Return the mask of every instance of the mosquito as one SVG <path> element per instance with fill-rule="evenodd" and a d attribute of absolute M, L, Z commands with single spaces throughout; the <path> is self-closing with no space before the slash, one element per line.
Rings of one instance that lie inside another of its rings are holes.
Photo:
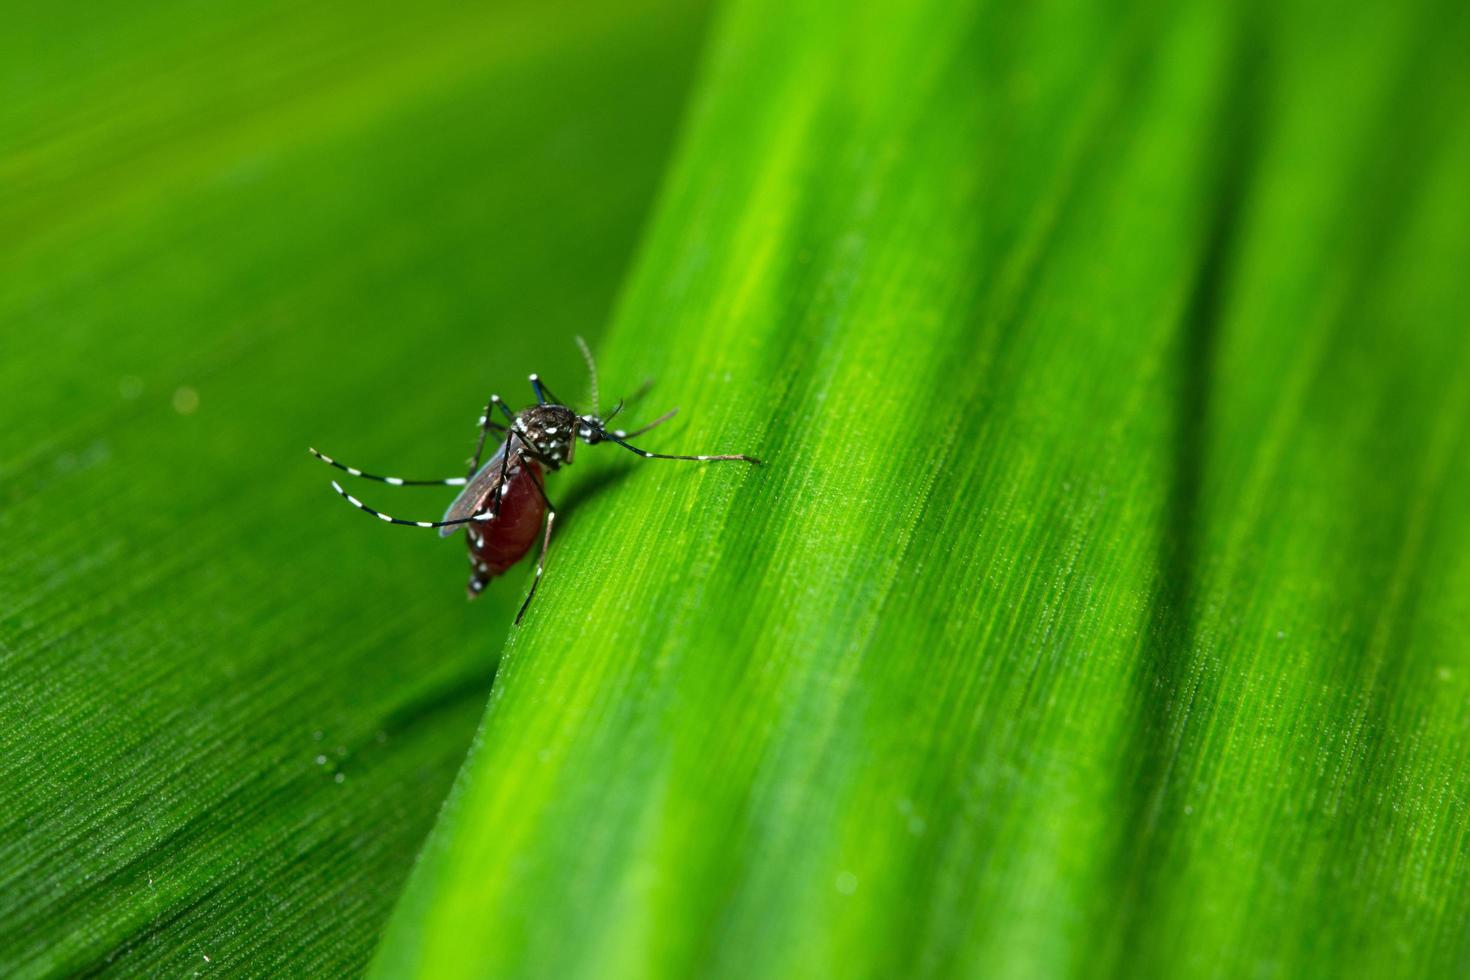
<path fill-rule="evenodd" d="M 611 441 L 643 458 L 708 462 L 736 460 L 758 465 L 761 460 L 746 454 L 686 455 L 655 453 L 636 447 L 628 442 L 674 417 L 677 407 L 632 431 L 606 427 L 624 409 L 621 399 L 605 419 L 600 416 L 595 362 L 583 338 L 576 337 L 591 378 L 592 413 L 580 415 L 554 395 L 535 373 L 528 376 L 537 403 L 514 413 L 497 394 L 492 394 L 478 422 L 480 431 L 467 476 L 421 480 L 370 474 L 310 448 L 310 455 L 353 476 L 396 486 L 457 486 L 463 488 L 440 521 L 399 520 L 365 504 L 332 480 L 332 489 L 353 506 L 389 524 L 438 529 L 444 538 L 465 527 L 472 570 L 466 591 L 471 600 L 481 593 L 490 580 L 502 574 L 526 556 L 539 535 L 541 543 L 532 584 L 514 620 L 518 626 L 535 594 L 543 573 L 557 511 L 545 492 L 544 474 L 571 464 L 578 440 L 591 445 Z M 488 437 L 494 431 L 500 444 L 488 461 L 481 463 Z"/>

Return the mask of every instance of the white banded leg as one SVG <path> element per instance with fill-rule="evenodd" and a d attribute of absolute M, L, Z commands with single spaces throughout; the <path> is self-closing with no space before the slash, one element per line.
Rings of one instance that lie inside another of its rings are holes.
<path fill-rule="evenodd" d="M 517 457 L 516 467 L 520 467 L 520 457 L 525 456 L 545 462 L 526 437 L 517 430 L 512 429 L 507 432 L 507 450 L 503 453 L 499 478 L 490 492 L 490 501 L 489 510 L 471 518 L 484 522 L 494 521 L 498 519 L 501 504 L 510 487 L 511 461 L 513 455 Z M 477 547 L 481 543 L 471 528 L 469 533 Z M 447 526 L 464 521 L 449 521 L 432 526 Z M 525 449 L 516 450 L 512 447 L 517 439 Z M 541 487 L 539 481 L 535 481 L 538 489 L 545 501 L 545 492 Z"/>
<path fill-rule="evenodd" d="M 533 582 L 514 620 L 514 626 L 519 624 L 535 594 L 543 573 L 556 513 L 539 479 L 534 472 L 528 469 L 527 474 L 531 478 L 547 507 L 547 514 L 542 543 L 538 556 Z"/>
<path fill-rule="evenodd" d="M 630 444 L 612 433 L 608 433 L 608 440 L 616 443 L 646 459 L 663 459 L 697 461 L 710 461 L 733 460 L 743 461 L 759 465 L 762 461 L 753 456 L 740 454 L 696 455 L 684 455 L 655 453 L 643 450 Z"/>
<path fill-rule="evenodd" d="M 342 463 L 310 447 L 307 451 L 318 459 L 353 476 L 397 486 L 464 486 L 468 478 L 458 477 L 420 480 L 372 474 Z"/>
<path fill-rule="evenodd" d="M 547 387 L 537 374 L 531 374 L 528 379 L 540 405 L 550 404 L 555 405 L 562 405 L 566 404 Z"/>
<path fill-rule="evenodd" d="M 488 512 L 476 514 L 466 518 L 436 521 L 414 521 L 395 518 L 369 507 L 347 492 L 334 480 L 331 485 L 334 491 L 355 507 L 387 523 L 426 528 L 439 528 L 474 523 L 484 523 L 493 520 L 493 516 Z"/>
<path fill-rule="evenodd" d="M 496 393 L 492 395 L 479 419 L 481 428 L 474 455 L 470 463 L 467 476 L 472 477 L 479 468 L 488 432 L 492 429 L 503 432 L 507 431 L 507 427 L 493 420 L 492 413 L 498 408 L 505 416 L 508 422 L 514 423 L 514 415 Z"/>

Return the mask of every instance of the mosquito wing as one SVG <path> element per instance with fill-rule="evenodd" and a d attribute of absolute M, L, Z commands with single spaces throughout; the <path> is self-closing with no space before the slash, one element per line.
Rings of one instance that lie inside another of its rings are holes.
<path fill-rule="evenodd" d="M 506 443 L 502 442 L 495 454 L 482 465 L 451 504 L 444 516 L 444 520 L 463 520 L 488 509 L 493 493 L 497 491 L 501 482 L 502 468 L 506 452 Z M 452 525 L 440 528 L 440 537 L 448 537 L 463 525 Z M 513 464 L 505 469 L 507 475 L 514 474 L 519 468 Z"/>

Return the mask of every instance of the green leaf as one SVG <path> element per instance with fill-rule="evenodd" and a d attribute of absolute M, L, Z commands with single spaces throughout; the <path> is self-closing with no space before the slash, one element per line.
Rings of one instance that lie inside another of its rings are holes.
<path fill-rule="evenodd" d="M 598 331 L 637 236 L 669 145 L 702 28 L 698 7 L 637 1 L 551 10 L 534 3 L 467 8 L 452 4 L 27 6 L 8 10 L 0 50 L 0 313 L 5 424 L 0 430 L 0 794 L 0 975 L 18 977 L 103 972 L 176 977 L 217 968 L 255 976 L 337 976 L 361 970 L 474 731 L 519 586 L 467 606 L 462 551 L 421 533 L 380 527 L 330 494 L 330 472 L 304 453 L 313 443 L 363 465 L 424 475 L 462 472 L 479 408 L 496 385 L 522 398 L 526 364 L 567 371 L 580 365 L 570 334 Z M 362 495 L 413 515 L 442 513 L 447 495 L 379 487 Z"/>
<path fill-rule="evenodd" d="M 732 0 L 707 61 L 698 105 L 605 351 L 604 388 L 659 378 L 643 418 L 672 403 L 685 413 L 641 441 L 662 451 L 759 453 L 766 466 L 641 462 L 609 447 L 563 522 L 527 625 L 512 634 L 478 738 L 375 961 L 380 976 L 1430 976 L 1462 971 L 1467 949 L 1465 704 L 1470 693 L 1470 444 L 1466 444 L 1470 174 L 1470 21 L 1452 5 L 1118 5 Z"/>

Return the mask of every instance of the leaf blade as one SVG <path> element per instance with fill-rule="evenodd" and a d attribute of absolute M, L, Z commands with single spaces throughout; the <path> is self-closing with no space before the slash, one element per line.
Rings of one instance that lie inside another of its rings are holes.
<path fill-rule="evenodd" d="M 1417 383 L 1445 392 L 1465 363 L 1452 323 L 1468 304 L 1453 275 L 1470 248 L 1438 213 L 1456 213 L 1464 140 L 1445 137 L 1465 80 L 1446 52 L 1463 38 L 1424 10 L 1354 9 L 1324 46 L 1308 9 L 1132 6 L 1100 15 L 1081 4 L 1019 14 L 977 4 L 867 5 L 862 14 L 748 2 L 728 10 L 692 127 L 611 341 L 608 376 L 655 370 L 694 420 L 679 436 L 684 450 L 754 450 L 770 463 L 758 472 L 640 470 L 577 510 L 526 629 L 514 637 L 477 745 L 384 940 L 377 975 L 1204 975 L 1219 972 L 1415 972 L 1456 963 L 1462 943 L 1448 934 L 1466 900 L 1450 845 L 1465 829 L 1453 792 L 1421 796 L 1399 772 L 1377 794 L 1417 814 L 1399 823 L 1389 805 L 1321 850 L 1316 770 L 1296 760 L 1305 726 L 1321 726 L 1320 747 L 1405 745 L 1442 787 L 1464 782 L 1453 726 L 1398 729 L 1382 711 L 1413 712 L 1414 695 L 1364 677 L 1379 722 L 1343 721 L 1363 640 L 1381 656 L 1395 647 L 1358 588 L 1353 643 L 1329 635 L 1343 608 L 1321 599 L 1340 563 L 1330 539 L 1363 526 L 1320 475 L 1333 439 L 1401 441 L 1418 427 L 1434 432 L 1419 480 L 1372 491 L 1392 531 L 1355 544 L 1372 561 L 1417 570 L 1429 539 L 1464 541 L 1464 508 L 1443 495 L 1466 462 L 1459 401 L 1424 399 L 1389 422 L 1382 406 Z M 1372 145 L 1397 128 L 1372 107 L 1425 109 L 1389 173 L 1433 184 L 1410 214 L 1429 227 L 1403 254 L 1435 258 L 1433 287 L 1374 261 L 1388 203 L 1343 249 L 1361 187 L 1375 185 Z M 1394 331 L 1332 292 L 1371 274 L 1421 326 L 1425 346 L 1376 374 L 1360 361 L 1342 382 L 1319 362 L 1336 345 L 1387 352 Z M 1246 635 L 1286 611 L 1315 630 L 1280 680 L 1268 680 L 1268 634 Z M 1372 851 L 1404 834 L 1440 858 L 1429 872 Z M 1464 644 L 1440 632 L 1435 652 L 1400 650 L 1402 665 L 1462 658 Z M 1379 920 L 1374 882 L 1420 893 Z M 1365 801 L 1393 765 L 1348 766 Z M 1422 569 L 1446 599 L 1462 571 Z M 1398 602 L 1418 588 L 1408 570 L 1386 577 Z M 1260 753 L 1280 780 L 1251 777 Z"/>

